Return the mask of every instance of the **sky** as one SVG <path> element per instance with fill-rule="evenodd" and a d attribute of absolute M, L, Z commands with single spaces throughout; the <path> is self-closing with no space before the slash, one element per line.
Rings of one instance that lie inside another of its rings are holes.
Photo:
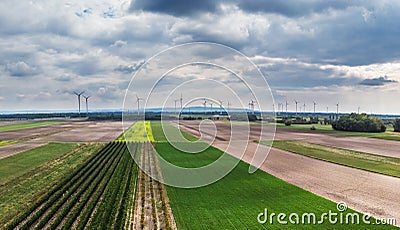
<path fill-rule="evenodd" d="M 171 47 L 192 42 L 210 42 L 233 48 L 247 57 L 260 70 L 270 89 L 263 88 L 267 93 L 259 97 L 271 98 L 268 93 L 271 89 L 274 101 L 260 102 L 267 109 L 287 101 L 289 111 L 295 111 L 295 99 L 301 105 L 306 104 L 306 111 L 312 111 L 312 103 L 316 101 L 316 110 L 322 112 L 335 111 L 338 102 L 341 112 L 359 111 L 370 113 L 400 113 L 400 13 L 400 1 L 376 0 L 307 0 L 285 1 L 261 0 L 244 1 L 236 0 L 209 0 L 197 1 L 175 0 L 136 0 L 80 1 L 76 0 L 62 1 L 39 0 L 23 1 L 1 0 L 0 8 L 0 111 L 37 110 L 72 110 L 77 108 L 77 100 L 72 91 L 83 91 L 90 96 L 89 105 L 91 109 L 123 109 L 125 93 L 134 73 L 139 72 L 153 56 Z M 205 81 L 198 81 L 186 90 L 178 88 L 166 103 L 164 97 L 154 98 L 147 106 L 156 107 L 163 103 L 172 108 L 174 99 L 182 92 L 185 102 L 202 96 L 225 101 L 234 100 L 226 97 L 222 89 L 218 93 L 218 86 Z M 226 82 L 235 82 L 236 77 L 220 69 L 207 68 L 196 65 L 171 72 L 167 82 L 173 85 L 174 79 L 200 79 L 200 75 L 211 75 Z M 147 93 L 143 91 L 152 80 L 143 73 L 141 79 L 135 79 L 131 97 L 137 93 L 141 98 Z M 211 50 L 201 54 L 214 61 L 218 53 Z M 245 100 L 244 105 L 253 97 L 249 93 L 237 89 Z M 252 76 L 253 72 L 242 69 L 239 74 Z M 224 57 L 224 63 L 235 64 L 230 58 Z M 130 107 L 136 107 L 135 98 L 131 98 Z M 195 101 L 192 105 L 202 106 L 200 101 Z M 253 87 L 260 86 L 255 81 Z M 172 91 L 167 87 L 165 92 Z"/>

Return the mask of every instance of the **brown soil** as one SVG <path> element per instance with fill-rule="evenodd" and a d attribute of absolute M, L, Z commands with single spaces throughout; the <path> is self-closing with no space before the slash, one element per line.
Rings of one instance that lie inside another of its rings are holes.
<path fill-rule="evenodd" d="M 18 143 L 4 146 L 0 146 L 0 159 L 12 155 L 43 145 L 49 142 L 107 142 L 115 140 L 122 132 L 122 122 L 94 122 L 87 121 L 83 122 L 71 122 L 55 125 L 31 128 L 13 131 L 0 132 L 0 140 L 18 140 Z"/>
<path fill-rule="evenodd" d="M 138 176 L 138 183 L 136 196 L 134 217 L 133 224 L 133 229 L 177 229 L 169 203 L 168 197 L 164 185 L 148 176 L 147 173 L 154 173 L 160 175 L 160 169 L 157 167 L 158 163 L 155 156 L 155 151 L 153 147 L 150 143 L 144 143 L 143 145 L 140 162 L 142 171 L 141 169 Z"/>

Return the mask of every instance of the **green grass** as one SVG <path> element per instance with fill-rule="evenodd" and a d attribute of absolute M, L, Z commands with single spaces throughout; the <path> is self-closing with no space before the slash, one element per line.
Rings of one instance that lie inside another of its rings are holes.
<path fill-rule="evenodd" d="M 162 123 L 157 121 L 152 121 L 151 124 L 153 137 L 156 142 L 184 142 L 188 141 L 193 142 L 198 141 L 198 138 L 193 136 L 186 132 L 181 130 L 179 130 L 172 125 L 167 122 Z M 166 130 L 169 134 L 169 130 L 172 134 L 173 135 L 169 135 L 167 140 L 165 136 L 163 129 Z M 183 137 L 185 139 L 182 139 L 182 135 Z"/>
<path fill-rule="evenodd" d="M 63 143 L 52 143 L 18 154 L 0 160 L 0 227 L 9 220 L 27 209 L 30 205 L 43 196 L 60 181 L 69 176 L 76 168 L 84 163 L 92 154 L 100 149 L 105 144 L 85 144 Z"/>
<path fill-rule="evenodd" d="M 279 228 L 291 229 L 295 228 L 312 229 L 318 227 L 321 229 L 355 229 L 374 228 L 374 225 L 331 225 L 327 219 L 323 225 L 281 225 L 277 223 L 276 218 L 273 225 L 267 223 L 262 225 L 257 222 L 257 216 L 267 208 L 269 213 L 284 213 L 289 214 L 293 212 L 301 214 L 308 212 L 312 212 L 319 216 L 325 212 L 337 210 L 335 203 L 299 188 L 277 178 L 263 171 L 259 170 L 252 174 L 248 173 L 248 164 L 241 161 L 235 169 L 222 179 L 210 185 L 198 188 L 190 189 L 179 188 L 167 186 L 167 190 L 171 206 L 175 220 L 179 229 L 254 229 Z M 189 154 L 174 150 L 172 146 L 168 143 L 162 142 L 156 142 L 155 146 L 158 153 L 165 159 L 177 165 L 188 167 L 197 167 L 211 162 L 223 153 L 219 150 L 211 147 L 206 151 L 201 154 L 197 154 L 196 160 L 192 160 Z M 154 134 L 159 132 L 159 125 L 151 123 Z M 155 135 L 156 141 L 162 136 Z M 353 212 L 355 211 L 349 210 L 345 212 Z"/>
<path fill-rule="evenodd" d="M 54 121 L 37 121 L 33 122 L 17 124 L 12 124 L 8 125 L 0 126 L 0 132 L 9 131 L 20 130 L 28 128 L 32 128 L 46 126 L 55 125 L 63 123 L 64 122 Z"/>
<path fill-rule="evenodd" d="M 273 147 L 292 152 L 298 154 L 330 162 L 377 173 L 396 177 L 400 177 L 400 158 L 389 157 L 366 153 L 356 151 L 333 147 L 307 143 L 299 141 L 283 141 L 273 141 Z M 271 141 L 261 141 L 262 144 L 271 146 Z"/>
<path fill-rule="evenodd" d="M 345 136 L 366 137 L 371 138 L 375 138 L 387 140 L 400 141 L 400 133 L 394 133 L 393 131 L 393 127 L 388 127 L 386 132 L 378 133 L 360 132 L 356 132 L 342 131 L 334 130 L 331 125 L 312 124 L 303 124 L 305 125 L 297 124 L 293 124 L 290 126 L 286 126 L 283 124 L 278 123 L 280 124 L 276 124 L 277 129 L 278 128 L 282 128 L 293 129 L 311 132 L 315 132 L 333 134 Z M 313 125 L 316 129 L 317 130 L 310 130 L 310 129 Z"/>
<path fill-rule="evenodd" d="M 6 141 L 0 141 L 0 146 L 4 146 L 17 143 L 19 141 L 10 141 L 4 140 Z"/>
<path fill-rule="evenodd" d="M 49 144 L 21 153 L 5 158 L 0 160 L 0 185 L 9 180 L 17 177 L 24 174 L 29 171 L 48 161 L 55 159 L 62 154 L 72 150 L 78 147 L 78 145 L 74 143 L 49 143 Z"/>

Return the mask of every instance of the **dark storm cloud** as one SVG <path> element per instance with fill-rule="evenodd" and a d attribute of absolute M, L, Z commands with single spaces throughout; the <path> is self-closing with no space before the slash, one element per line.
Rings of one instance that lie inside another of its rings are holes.
<path fill-rule="evenodd" d="M 386 75 L 385 77 L 381 77 L 369 79 L 366 79 L 362 81 L 359 83 L 360 85 L 371 86 L 384 86 L 382 85 L 393 83 L 397 83 L 397 81 L 389 79 L 388 78 Z"/>
<path fill-rule="evenodd" d="M 331 69 L 327 69 L 323 70 L 317 67 L 307 67 L 302 65 L 296 64 L 280 64 L 278 63 L 268 67 L 261 67 L 260 69 L 265 75 L 267 80 L 271 87 L 308 87 L 306 88 L 318 87 L 343 86 L 356 85 L 359 80 L 358 78 L 354 77 L 353 78 L 344 76 L 344 74 L 338 73 Z"/>
<path fill-rule="evenodd" d="M 305 0 L 287 1 L 265 0 L 253 0 L 249 1 L 238 1 L 237 5 L 242 9 L 249 12 L 262 12 L 267 13 L 278 14 L 283 15 L 289 17 L 297 17 L 307 15 L 313 13 L 319 13 L 329 9 L 346 9 L 347 7 L 360 5 L 362 1 L 354 1 L 338 0 L 334 1 L 318 0 Z"/>
<path fill-rule="evenodd" d="M 259 12 L 283 15 L 287 17 L 297 17 L 307 15 L 313 13 L 319 13 L 329 9 L 334 9 L 341 10 L 353 6 L 358 6 L 367 3 L 366 1 L 352 0 L 354 1 L 338 0 L 334 1 L 318 0 L 305 0 L 287 1 L 265 0 L 253 0 L 249 1 L 241 0 L 220 0 L 215 1 L 211 0 L 199 1 L 175 0 L 170 1 L 160 0 L 154 0 L 150 1 L 146 0 L 132 0 L 130 10 L 139 10 L 162 13 L 178 16 L 189 16 L 195 13 L 204 12 L 210 12 L 212 13 L 218 11 L 220 4 L 228 4 L 235 5 L 246 12 L 255 13 Z"/>
<path fill-rule="evenodd" d="M 218 6 L 218 1 L 210 0 L 195 1 L 181 0 L 150 0 L 152 1 L 146 0 L 132 0 L 131 3 L 130 10 L 134 11 L 135 10 L 140 10 L 152 12 L 164 13 L 176 16 L 190 16 L 197 13 L 202 12 L 212 12 L 217 10 Z"/>

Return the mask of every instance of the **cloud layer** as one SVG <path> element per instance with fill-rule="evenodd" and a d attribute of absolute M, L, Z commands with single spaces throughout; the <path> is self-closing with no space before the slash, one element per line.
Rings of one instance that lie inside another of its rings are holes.
<path fill-rule="evenodd" d="M 46 0 L 20 1 L 2 0 L 0 4 L 0 63 L 0 110 L 49 109 L 74 109 L 76 103 L 71 91 L 84 89 L 92 96 L 92 108 L 121 108 L 124 95 L 132 75 L 148 59 L 164 49 L 187 42 L 204 41 L 220 43 L 236 49 L 248 56 L 264 73 L 279 103 L 285 100 L 299 100 L 310 103 L 316 99 L 323 110 L 341 100 L 344 111 L 352 111 L 356 107 L 365 108 L 365 112 L 400 113 L 400 106 L 386 105 L 390 98 L 399 96 L 400 66 L 400 27 L 399 2 L 386 0 L 380 1 L 311 0 L 289 1 L 258 0 L 252 1 L 226 0 L 187 1 L 181 0 L 168 1 L 122 0 L 87 2 L 75 0 L 53 2 Z M 364 92 L 366 96 L 357 100 L 356 92 Z M 212 58 L 219 54 L 204 52 Z"/>

